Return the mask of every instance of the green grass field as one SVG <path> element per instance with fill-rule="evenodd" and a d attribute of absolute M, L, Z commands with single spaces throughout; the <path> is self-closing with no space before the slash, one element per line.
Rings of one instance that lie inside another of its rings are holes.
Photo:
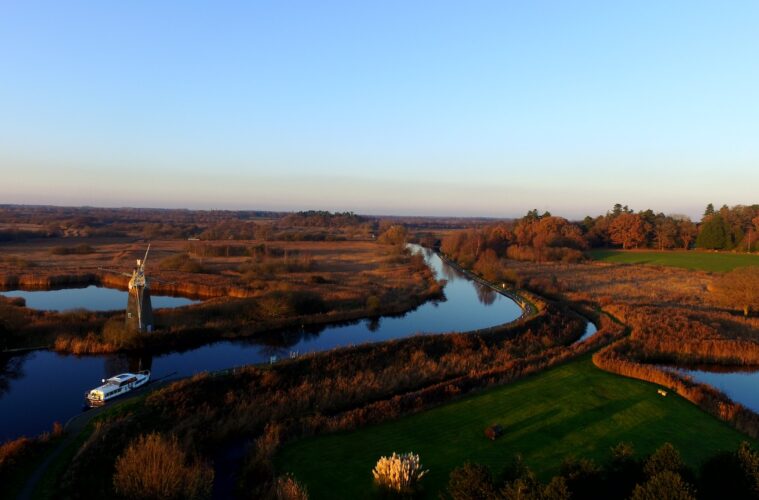
<path fill-rule="evenodd" d="M 595 260 L 616 263 L 661 265 L 716 272 L 726 272 L 738 267 L 759 266 L 759 254 L 739 254 L 693 251 L 635 251 L 612 250 L 593 250 L 588 253 Z"/>
<path fill-rule="evenodd" d="M 694 467 L 719 450 L 733 449 L 747 437 L 677 396 L 660 397 L 656 392 L 657 386 L 607 373 L 595 368 L 588 356 L 516 383 L 500 387 L 418 414 L 351 432 L 309 438 L 287 445 L 274 460 L 279 472 L 291 472 L 308 487 L 312 499 L 331 498 L 365 498 L 375 491 L 370 471 L 380 456 L 409 451 L 419 452 L 423 465 L 431 470 L 424 480 L 427 497 L 435 498 L 439 489 L 445 485 L 452 469 L 468 461 L 486 464 L 497 474 L 517 453 L 521 453 L 528 465 L 544 479 L 556 474 L 564 458 L 571 455 L 603 461 L 608 457 L 610 447 L 621 441 L 632 442 L 639 456 L 649 453 L 668 440 L 678 447 L 687 463 Z M 484 428 L 494 423 L 502 424 L 505 435 L 492 443 L 484 437 Z"/>

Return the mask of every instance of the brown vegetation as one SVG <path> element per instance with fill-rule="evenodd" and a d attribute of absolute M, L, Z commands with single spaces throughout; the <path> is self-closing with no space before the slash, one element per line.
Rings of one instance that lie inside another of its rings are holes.
<path fill-rule="evenodd" d="M 598 263 L 538 263 L 502 259 L 493 251 L 478 250 L 491 244 L 494 240 L 487 229 L 452 235 L 442 246 L 470 263 L 474 259 L 474 268 L 499 280 L 510 281 L 546 296 L 604 309 L 629 327 L 631 335 L 594 355 L 594 363 L 603 369 L 667 386 L 711 413 L 753 436 L 759 436 L 759 416 L 713 389 L 661 368 L 662 364 L 684 365 L 705 364 L 731 366 L 742 365 L 759 366 L 759 318 L 747 316 L 742 318 L 731 311 L 740 307 L 745 315 L 755 303 L 759 280 L 753 268 L 740 268 L 722 277 L 699 271 L 634 265 L 614 265 Z"/>
<path fill-rule="evenodd" d="M 606 318 L 600 319 L 601 331 L 589 342 L 571 345 L 582 333 L 584 323 L 569 312 L 550 304 L 544 304 L 539 315 L 503 327 L 475 333 L 422 336 L 311 355 L 270 367 L 246 367 L 224 376 L 201 375 L 175 383 L 150 395 L 139 419 L 143 430 L 171 429 L 182 442 L 194 443 L 197 451 L 211 450 L 231 440 L 255 437 L 255 445 L 245 469 L 242 488 L 247 495 L 260 496 L 271 493 L 276 483 L 269 458 L 283 441 L 306 435 L 348 429 L 422 410 L 480 388 L 521 378 L 618 338 L 623 329 Z M 91 463 L 96 455 L 106 462 L 116 458 L 113 451 L 83 448 L 76 460 L 82 464 Z M 69 476 L 70 484 L 85 484 L 84 467 L 77 466 Z M 125 429 L 122 425 L 109 428 L 108 435 L 98 438 L 120 441 Z"/>
<path fill-rule="evenodd" d="M 738 309 L 743 311 L 744 316 L 748 316 L 751 310 L 759 310 L 759 267 L 749 267 L 745 268 L 738 268 L 719 277 L 714 281 L 714 290 L 718 297 L 725 306 Z"/>
<path fill-rule="evenodd" d="M 601 306 L 630 327 L 631 336 L 593 355 L 596 365 L 612 372 L 664 385 L 713 414 L 752 436 L 759 436 L 759 415 L 734 402 L 718 391 L 661 368 L 661 364 L 715 364 L 731 366 L 759 364 L 759 318 L 741 318 L 719 307 L 721 300 L 710 291 L 714 277 L 705 272 L 642 266 L 621 266 L 597 264 L 523 264 L 509 266 L 520 275 L 523 283 L 543 291 Z"/>
<path fill-rule="evenodd" d="M 9 485 L 14 478 L 19 474 L 24 467 L 32 463 L 51 447 L 52 443 L 63 435 L 63 426 L 55 421 L 50 432 L 45 432 L 36 437 L 30 438 L 23 436 L 0 444 L 0 485 Z"/>
<path fill-rule="evenodd" d="M 582 251 L 588 247 L 579 227 L 560 217 L 555 217 L 548 214 L 539 215 L 537 211 L 533 211 L 515 223 L 498 224 L 476 229 L 472 229 L 450 233 L 443 238 L 441 245 L 441 251 L 467 268 L 475 268 L 487 264 L 483 262 L 506 256 L 516 260 L 547 261 L 557 260 L 571 262 L 582 260 L 583 256 Z"/>
<path fill-rule="evenodd" d="M 274 489 L 274 500 L 308 500 L 309 497 L 307 488 L 300 483 L 291 475 L 284 475 L 276 478 Z"/>
<path fill-rule="evenodd" d="M 168 438 L 156 433 L 140 436 L 127 447 L 123 454 L 118 457 L 115 464 L 115 473 L 113 477 L 115 491 L 123 497 L 131 499 L 198 499 L 210 497 L 214 473 L 212 468 L 205 464 L 189 459 L 175 437 Z"/>
<path fill-rule="evenodd" d="M 19 302 L 0 299 L 0 308 L 9 312 L 0 316 L 0 349 L 53 343 L 57 350 L 78 353 L 99 353 L 130 348 L 193 345 L 217 338 L 253 335 L 263 331 L 305 324 L 320 324 L 357 319 L 371 315 L 403 312 L 441 294 L 440 286 L 421 258 L 370 242 L 261 243 L 253 242 L 231 246 L 227 243 L 205 242 L 157 241 L 152 243 L 147 276 L 159 279 L 151 284 L 153 295 L 165 294 L 216 298 L 200 304 L 176 309 L 155 311 L 158 330 L 153 335 L 136 338 L 124 335 L 112 327 L 123 314 L 86 312 L 66 313 L 36 311 L 24 308 Z M 142 245 L 108 243 L 96 246 L 96 253 L 61 257 L 51 255 L 46 246 L 39 243 L 19 243 L 6 246 L 26 256 L 35 265 L 22 273 L 8 263 L 0 263 L 0 281 L 11 287 L 46 288 L 98 283 L 125 289 L 128 277 L 97 270 L 103 266 L 129 269 L 132 257 L 140 257 Z"/>

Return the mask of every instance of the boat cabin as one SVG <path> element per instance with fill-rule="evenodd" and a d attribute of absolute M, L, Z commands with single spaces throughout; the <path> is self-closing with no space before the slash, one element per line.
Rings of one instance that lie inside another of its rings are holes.
<path fill-rule="evenodd" d="M 86 398 L 92 403 L 102 403 L 106 401 L 129 391 L 144 384 L 149 377 L 149 372 L 140 372 L 139 374 L 129 373 L 125 373 L 103 380 L 103 385 L 89 391 Z"/>

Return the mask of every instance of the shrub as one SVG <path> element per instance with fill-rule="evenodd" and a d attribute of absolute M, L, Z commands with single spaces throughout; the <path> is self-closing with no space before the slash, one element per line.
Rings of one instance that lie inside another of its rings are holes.
<path fill-rule="evenodd" d="M 70 247 L 58 246 L 52 248 L 50 252 L 54 255 L 72 255 L 76 254 L 79 255 L 95 253 L 95 249 L 89 245 L 85 244 L 81 244 L 74 247 Z"/>
<path fill-rule="evenodd" d="M 666 471 L 677 473 L 684 471 L 685 466 L 681 458 L 679 451 L 670 443 L 666 443 L 659 448 L 649 457 L 644 466 L 644 472 L 650 477 Z"/>
<path fill-rule="evenodd" d="M 3 443 L 0 447 L 0 473 L 16 463 L 18 459 L 28 452 L 34 442 L 23 436 L 14 440 Z"/>
<path fill-rule="evenodd" d="M 139 499 L 187 499 L 206 498 L 210 496 L 214 473 L 211 467 L 196 461 L 190 461 L 175 438 L 166 438 L 159 434 L 153 433 L 139 437 L 131 443 L 116 461 L 113 483 L 116 491 L 126 498 Z"/>
<path fill-rule="evenodd" d="M 428 471 L 423 469 L 418 455 L 409 452 L 401 455 L 394 453 L 389 457 L 381 457 L 372 471 L 375 481 L 381 487 L 400 493 L 406 493 L 415 491 L 418 487 L 420 481 L 426 475 Z"/>
<path fill-rule="evenodd" d="M 408 238 L 408 232 L 405 226 L 398 224 L 391 226 L 377 238 L 378 243 L 385 245 L 393 245 L 401 247 L 404 246 Z"/>
<path fill-rule="evenodd" d="M 468 500 L 491 499 L 497 497 L 496 488 L 492 475 L 488 467 L 478 464 L 468 463 L 453 470 L 450 475 L 446 492 L 447 494 L 446 498 L 453 500 Z"/>
<path fill-rule="evenodd" d="M 140 333 L 135 330 L 131 331 L 126 327 L 126 323 L 121 315 L 108 319 L 104 325 L 102 337 L 104 342 L 115 346 L 119 348 L 134 347 L 139 341 L 140 337 Z"/>
<path fill-rule="evenodd" d="M 759 267 L 753 266 L 754 267 L 737 268 L 721 276 L 714 281 L 714 290 L 719 300 L 726 306 L 738 309 L 743 311 L 744 316 L 748 316 L 751 310 L 759 310 Z"/>
<path fill-rule="evenodd" d="M 695 500 L 693 489 L 689 484 L 685 482 L 679 474 L 669 471 L 665 471 L 655 475 L 644 484 L 636 486 L 630 500 Z"/>
<path fill-rule="evenodd" d="M 381 302 L 379 297 L 375 295 L 370 295 L 366 301 L 366 307 L 369 311 L 373 313 L 377 312 L 380 308 Z"/>
<path fill-rule="evenodd" d="M 159 270 L 170 271 L 178 271 L 190 273 L 204 273 L 204 268 L 200 263 L 192 259 L 188 253 L 181 253 L 167 257 L 160 261 L 159 266 Z"/>
<path fill-rule="evenodd" d="M 287 474 L 277 478 L 274 488 L 274 496 L 276 500 L 308 500 L 308 493 L 306 488 L 291 475 Z"/>

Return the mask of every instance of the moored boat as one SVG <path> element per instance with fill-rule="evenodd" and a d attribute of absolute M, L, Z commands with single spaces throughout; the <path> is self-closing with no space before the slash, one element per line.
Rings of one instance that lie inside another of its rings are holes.
<path fill-rule="evenodd" d="M 105 404 L 106 402 L 124 394 L 145 384 L 150 380 L 150 370 L 145 370 L 134 373 L 123 373 L 103 380 L 103 385 L 89 391 L 86 395 L 87 402 L 91 406 L 97 406 Z"/>

